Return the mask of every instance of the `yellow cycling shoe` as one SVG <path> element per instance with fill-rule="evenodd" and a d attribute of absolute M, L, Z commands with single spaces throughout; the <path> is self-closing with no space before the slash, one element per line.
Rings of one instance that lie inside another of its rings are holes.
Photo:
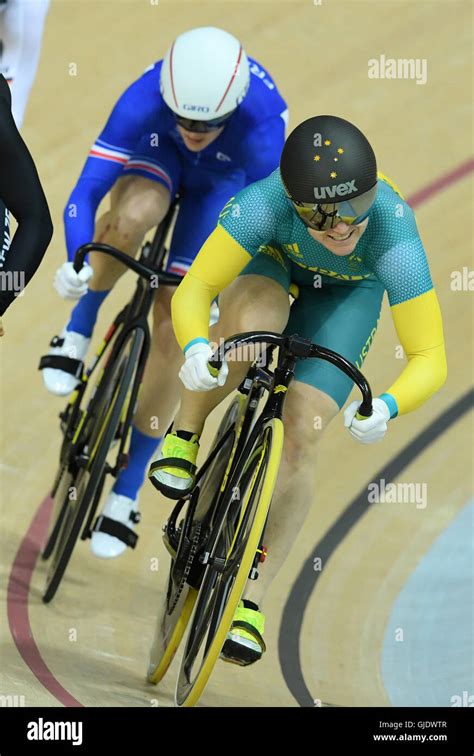
<path fill-rule="evenodd" d="M 189 440 L 179 437 L 175 431 L 166 435 L 156 460 L 151 463 L 148 473 L 149 478 L 154 486 L 167 497 L 173 499 L 178 499 L 188 494 L 194 488 L 195 482 L 196 464 L 199 447 L 199 436 L 194 433 Z"/>
<path fill-rule="evenodd" d="M 261 658 L 266 649 L 263 637 L 265 619 L 264 615 L 253 602 L 244 599 L 239 602 L 231 627 L 219 657 L 225 661 L 243 666 L 250 665 Z"/>

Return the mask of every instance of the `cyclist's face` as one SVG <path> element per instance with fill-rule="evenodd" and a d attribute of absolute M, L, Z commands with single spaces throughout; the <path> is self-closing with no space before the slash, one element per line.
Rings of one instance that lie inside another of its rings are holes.
<path fill-rule="evenodd" d="M 333 228 L 323 231 L 318 231 L 307 227 L 306 229 L 310 236 L 336 255 L 343 256 L 350 254 L 354 251 L 355 247 L 368 225 L 369 220 L 367 217 L 362 223 L 355 225 L 349 225 L 341 221 Z"/>
<path fill-rule="evenodd" d="M 178 131 L 183 139 L 185 145 L 191 152 L 198 152 L 204 149 L 219 137 L 226 126 L 223 126 L 210 132 L 204 133 L 198 133 L 185 130 L 182 126 L 178 125 L 177 126 Z"/>

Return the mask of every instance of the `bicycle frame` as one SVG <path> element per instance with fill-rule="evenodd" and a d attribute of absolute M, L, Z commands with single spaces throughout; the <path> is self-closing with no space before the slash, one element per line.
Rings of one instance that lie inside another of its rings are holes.
<path fill-rule="evenodd" d="M 170 207 L 164 219 L 158 226 L 152 241 L 143 245 L 139 259 L 134 259 L 112 246 L 94 242 L 83 245 L 77 250 L 74 260 L 74 268 L 78 273 L 83 266 L 87 253 L 97 252 L 111 256 L 139 275 L 137 285 L 131 300 L 119 313 L 108 330 L 91 364 L 83 376 L 81 382 L 72 395 L 65 413 L 60 413 L 61 420 L 65 421 L 69 410 L 73 407 L 77 414 L 80 410 L 80 401 L 90 378 L 111 341 L 116 336 L 111 352 L 103 369 L 112 361 L 120 351 L 131 331 L 140 330 L 143 335 L 143 346 L 141 350 L 136 374 L 123 423 L 125 428 L 129 428 L 136 406 L 138 395 L 150 349 L 151 336 L 147 318 L 153 303 L 155 292 L 159 285 L 176 286 L 182 281 L 180 276 L 160 271 L 166 252 L 165 241 L 178 209 L 178 198 Z M 112 471 L 113 475 L 126 464 L 127 458 L 126 449 L 129 434 L 125 433 L 121 436 L 116 465 Z M 87 414 L 86 410 L 76 428 L 77 415 L 73 420 L 72 426 L 75 430 L 72 442 L 72 448 L 79 437 L 78 433 Z M 95 386 L 94 395 L 100 383 L 101 376 Z"/>
<path fill-rule="evenodd" d="M 264 424 L 271 418 L 282 418 L 284 404 L 288 389 L 294 377 L 294 372 L 297 359 L 316 358 L 323 359 L 333 364 L 347 374 L 362 391 L 363 401 L 359 409 L 359 415 L 367 416 L 371 414 L 372 395 L 366 379 L 355 366 L 339 354 L 296 335 L 287 336 L 273 332 L 251 333 L 238 334 L 227 340 L 221 345 L 210 361 L 213 366 L 220 368 L 226 353 L 239 346 L 265 342 L 270 348 L 265 351 L 263 365 L 254 364 L 239 388 L 240 392 L 250 394 L 240 435 L 224 476 L 224 481 L 217 497 L 205 510 L 199 511 L 199 483 L 226 442 L 229 436 L 235 430 L 232 426 L 225 433 L 199 470 L 196 481 L 196 487 L 191 495 L 193 499 L 190 515 L 197 518 L 206 528 L 208 517 L 212 517 L 219 511 L 221 502 L 233 485 L 240 460 L 259 434 Z M 168 519 L 167 533 L 170 542 L 174 549 L 178 547 L 176 520 L 187 498 L 179 500 Z M 256 419 L 257 407 L 264 390 L 268 391 L 269 395 L 264 407 Z M 274 373 L 269 369 L 274 349 L 281 348 Z M 205 537 L 198 551 L 208 550 L 212 544 Z"/>
<path fill-rule="evenodd" d="M 252 382 L 253 373 L 258 369 L 252 365 L 248 375 L 244 380 L 239 388 L 240 393 L 249 395 L 241 430 L 236 446 L 227 467 L 222 485 L 214 507 L 199 508 L 199 484 L 235 429 L 234 425 L 230 426 L 212 450 L 199 470 L 196 477 L 196 485 L 191 494 L 198 498 L 197 505 L 192 506 L 188 514 L 192 517 L 198 519 L 206 529 L 208 515 L 212 515 L 218 507 L 219 499 L 226 489 L 228 480 L 232 467 L 238 460 L 247 440 L 249 428 L 252 426 L 260 398 L 263 392 L 263 386 L 256 382 Z M 177 518 L 187 501 L 187 497 L 179 500 L 171 512 L 166 525 L 167 536 L 171 546 L 176 550 L 179 543 L 179 537 L 176 527 Z"/>
<path fill-rule="evenodd" d="M 314 344 L 309 340 L 296 335 L 288 336 L 272 332 L 252 332 L 238 334 L 225 341 L 213 356 L 211 361 L 213 366 L 220 367 L 226 353 L 240 346 L 247 344 L 265 343 L 270 346 L 272 351 L 276 347 L 280 348 L 277 365 L 273 374 L 268 365 L 270 361 L 267 355 L 266 363 L 263 367 L 254 365 L 251 369 L 255 371 L 253 377 L 246 380 L 254 380 L 250 390 L 260 387 L 268 391 L 269 395 L 264 407 L 253 424 L 252 422 L 256 407 L 252 411 L 250 430 L 249 435 L 242 434 L 239 453 L 234 455 L 234 462 L 224 490 L 222 490 L 216 508 L 217 512 L 224 497 L 229 496 L 229 491 L 233 491 L 236 478 L 238 477 L 240 460 L 244 459 L 267 421 L 275 417 L 282 420 L 284 404 L 289 386 L 294 377 L 294 372 L 297 359 L 316 358 L 324 359 L 337 367 L 350 377 L 362 392 L 363 400 L 358 411 L 360 415 L 367 417 L 372 414 L 372 394 L 368 383 L 360 371 L 350 362 L 336 352 Z M 207 553 L 213 548 L 213 535 L 205 545 Z M 226 498 L 227 504 L 231 503 Z"/>

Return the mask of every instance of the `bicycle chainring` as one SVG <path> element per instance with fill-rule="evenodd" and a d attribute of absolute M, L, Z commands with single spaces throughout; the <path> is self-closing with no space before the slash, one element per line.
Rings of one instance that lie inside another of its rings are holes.
<path fill-rule="evenodd" d="M 201 526 L 201 522 L 195 522 L 194 525 L 192 538 L 178 550 L 178 553 L 172 568 L 172 588 L 168 600 L 168 614 L 172 613 L 176 607 L 189 575 L 200 540 Z M 177 570 L 177 562 L 180 566 Z M 184 553 L 180 554 L 181 548 Z"/>

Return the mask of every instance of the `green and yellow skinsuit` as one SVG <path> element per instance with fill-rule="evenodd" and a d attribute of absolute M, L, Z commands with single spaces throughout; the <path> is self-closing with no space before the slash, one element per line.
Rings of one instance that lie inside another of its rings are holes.
<path fill-rule="evenodd" d="M 380 313 L 383 295 L 386 290 L 398 338 L 409 361 L 393 384 L 380 396 L 389 406 L 391 417 L 414 410 L 440 388 L 446 377 L 446 362 L 441 314 L 424 250 L 412 211 L 391 182 L 379 174 L 377 197 L 370 214 L 367 228 L 351 255 L 337 256 L 311 237 L 286 197 L 278 169 L 267 177 L 245 188 L 227 203 L 220 215 L 218 226 L 206 241 L 172 299 L 173 326 L 179 343 L 185 352 L 194 342 L 208 342 L 209 311 L 212 300 L 239 275 L 257 274 L 273 278 L 288 291 L 291 281 L 299 286 L 299 297 L 293 305 L 285 333 L 296 333 L 342 354 L 360 367 L 372 342 Z M 324 391 L 342 407 L 352 387 L 351 381 L 333 366 L 323 361 L 299 361 L 294 378 Z"/>

